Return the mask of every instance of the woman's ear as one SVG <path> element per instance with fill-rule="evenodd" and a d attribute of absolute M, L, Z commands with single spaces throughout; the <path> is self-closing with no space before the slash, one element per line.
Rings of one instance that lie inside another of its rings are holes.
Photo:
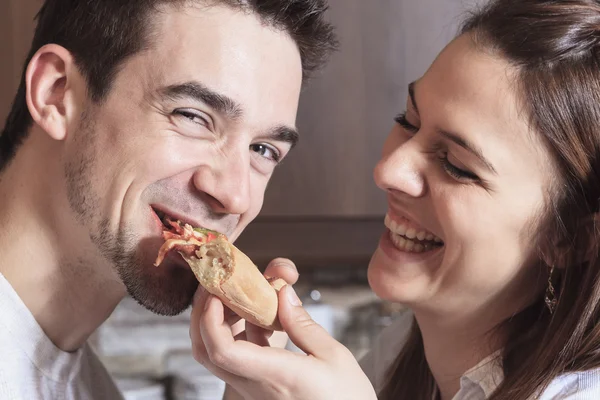
<path fill-rule="evenodd" d="M 54 140 L 64 140 L 67 135 L 69 120 L 74 117 L 77 107 L 76 94 L 72 91 L 80 85 L 81 77 L 70 52 L 63 47 L 55 44 L 48 44 L 39 49 L 32 58 L 28 65 L 25 76 L 26 82 L 26 98 L 28 108 L 33 120 Z"/>
<path fill-rule="evenodd" d="M 576 248 L 578 260 L 579 258 L 583 262 L 588 262 L 596 258 L 599 256 L 598 252 L 600 244 L 600 214 L 594 213 L 584 220 L 581 224 L 578 234 L 579 240 Z"/>
<path fill-rule="evenodd" d="M 575 235 L 572 237 L 566 238 L 555 244 L 553 251 L 553 263 L 546 263 L 552 265 L 559 269 L 568 267 L 572 262 L 583 263 L 588 262 L 599 256 L 598 252 L 600 243 L 600 214 L 595 213 L 581 220 L 578 225 Z"/>

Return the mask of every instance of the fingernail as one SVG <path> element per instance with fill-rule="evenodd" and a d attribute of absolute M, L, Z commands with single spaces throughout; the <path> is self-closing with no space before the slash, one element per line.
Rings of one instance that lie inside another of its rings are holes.
<path fill-rule="evenodd" d="M 273 259 L 269 265 L 271 267 L 283 267 L 295 270 L 297 270 L 294 263 L 290 260 L 286 259 Z"/>
<path fill-rule="evenodd" d="M 299 274 L 296 267 L 293 263 L 281 263 L 276 265 L 279 267 L 282 267 L 290 270 L 291 271 Z"/>
<path fill-rule="evenodd" d="M 291 285 L 287 285 L 286 290 L 286 295 L 290 304 L 294 306 L 300 306 L 303 304 L 302 303 Z"/>

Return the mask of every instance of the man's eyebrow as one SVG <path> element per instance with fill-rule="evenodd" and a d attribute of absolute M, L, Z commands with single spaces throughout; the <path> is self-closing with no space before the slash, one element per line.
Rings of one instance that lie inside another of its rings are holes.
<path fill-rule="evenodd" d="M 456 134 L 449 132 L 438 130 L 439 134 L 451 141 L 462 147 L 473 154 L 492 172 L 497 175 L 497 171 L 493 166 L 484 156 L 480 148 L 473 144 L 469 142 L 460 136 Z"/>
<path fill-rule="evenodd" d="M 211 90 L 198 82 L 187 82 L 182 84 L 172 85 L 162 88 L 159 92 L 163 98 L 174 100 L 184 98 L 188 98 L 205 103 L 216 111 L 227 116 L 231 119 L 239 119 L 243 114 L 242 107 L 232 99 L 227 96 Z M 293 147 L 299 142 L 299 133 L 295 128 L 281 125 L 270 130 L 266 133 L 265 138 L 276 141 L 289 143 Z"/>
<path fill-rule="evenodd" d="M 299 139 L 299 135 L 298 131 L 294 128 L 282 125 L 280 125 L 270 130 L 263 138 L 281 142 L 289 143 L 292 148 L 298 143 Z"/>
<path fill-rule="evenodd" d="M 161 97 L 173 100 L 187 98 L 205 103 L 217 112 L 226 116 L 231 119 L 237 119 L 241 117 L 243 113 L 242 108 L 237 102 L 223 94 L 217 92 L 210 89 L 198 82 L 187 82 L 182 84 L 170 85 L 159 90 Z"/>

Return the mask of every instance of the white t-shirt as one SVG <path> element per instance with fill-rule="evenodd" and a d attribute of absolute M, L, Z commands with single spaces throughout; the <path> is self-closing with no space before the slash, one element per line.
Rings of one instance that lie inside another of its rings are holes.
<path fill-rule="evenodd" d="M 373 349 L 361 359 L 360 365 L 378 393 L 382 390 L 388 369 L 396 359 L 404 344 L 409 333 L 413 318 L 412 312 L 405 312 L 391 325 L 382 331 Z M 504 378 L 498 352 L 487 357 L 461 377 L 459 391 L 452 400 L 486 400 L 502 382 Z M 562 375 L 553 380 L 538 400 L 600 400 L 600 369 L 596 369 L 578 373 L 570 373 Z"/>
<path fill-rule="evenodd" d="M 65 352 L 56 347 L 45 334 L 29 310 L 2 274 L 0 274 L 0 400 L 51 400 L 75 399 L 79 400 L 96 399 L 123 399 L 109 374 L 87 343 L 74 353 Z"/>

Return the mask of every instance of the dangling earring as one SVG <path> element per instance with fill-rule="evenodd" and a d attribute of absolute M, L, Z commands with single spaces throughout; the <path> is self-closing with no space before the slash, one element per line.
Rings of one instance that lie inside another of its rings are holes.
<path fill-rule="evenodd" d="M 547 308 L 548 308 L 551 315 L 554 313 L 557 304 L 557 300 L 554 287 L 552 283 L 552 277 L 554 269 L 553 265 L 550 270 L 549 276 L 548 279 L 548 285 L 545 296 L 545 301 Z"/>

